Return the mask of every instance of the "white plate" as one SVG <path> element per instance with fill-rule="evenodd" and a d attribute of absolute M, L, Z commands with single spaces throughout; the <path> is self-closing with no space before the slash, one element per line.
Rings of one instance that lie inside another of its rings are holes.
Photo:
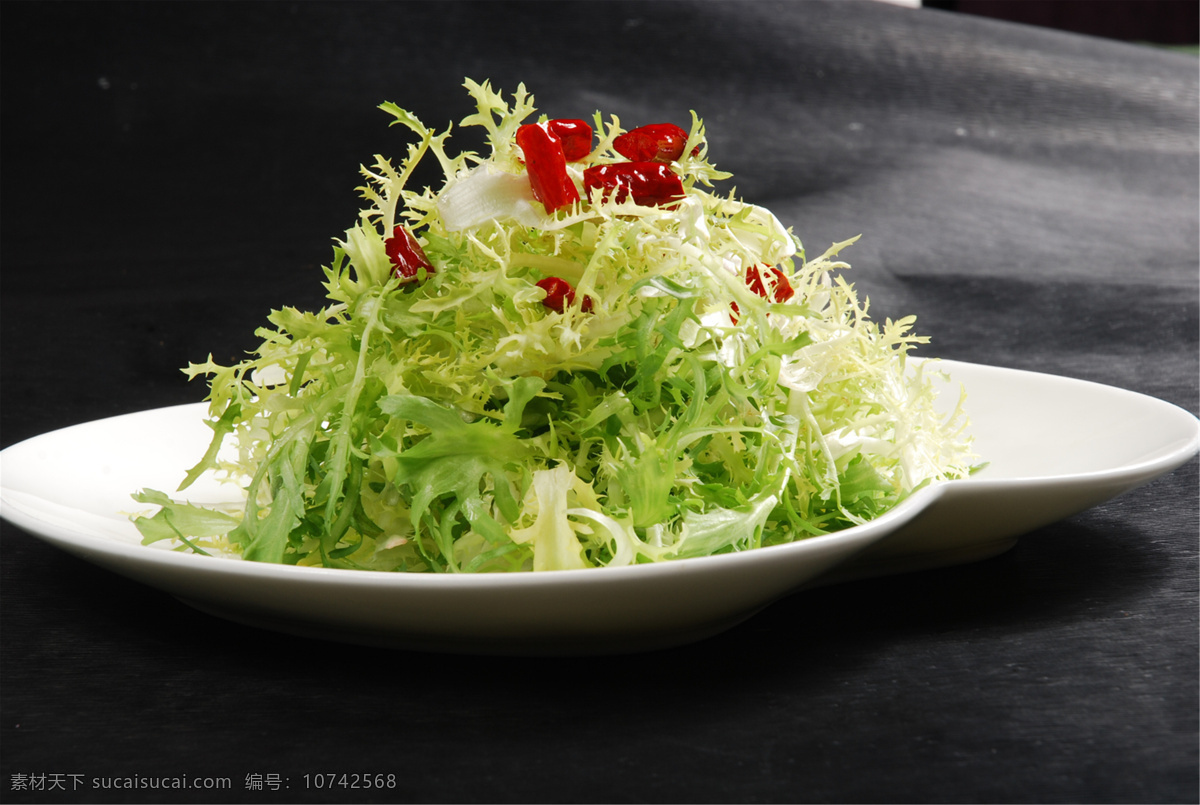
<path fill-rule="evenodd" d="M 635 651 L 684 644 L 724 631 L 782 596 L 808 586 L 982 559 L 1009 549 L 1019 536 L 1146 483 L 1191 459 L 1200 445 L 1200 423 L 1192 414 L 1158 399 L 1106 386 L 1048 375 L 944 361 L 953 383 L 965 385 L 977 452 L 991 463 L 973 478 L 929 487 L 874 522 L 832 535 L 735 554 L 621 568 L 496 575 L 420 575 L 267 565 L 145 547 L 127 515 L 138 507 L 129 494 L 143 487 L 171 490 L 205 449 L 209 436 L 203 404 L 159 409 L 70 427 L 22 442 L 0 452 L 0 517 L 83 559 L 164 591 L 205 612 L 237 622 L 293 634 L 379 646 L 476 653 L 575 654 Z M 228 500 L 229 488 L 204 479 L 188 491 L 194 502 Z"/>

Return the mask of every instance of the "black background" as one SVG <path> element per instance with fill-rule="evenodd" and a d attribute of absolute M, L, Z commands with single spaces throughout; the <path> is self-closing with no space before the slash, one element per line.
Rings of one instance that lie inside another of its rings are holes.
<path fill-rule="evenodd" d="M 1037 0 L 1033 3 L 1026 0 L 921 0 L 923 6 L 972 14 L 1026 24 L 1036 25 L 1126 41 L 1178 46 L 1195 46 L 1200 40 L 1200 5 L 1190 0 Z"/>
<path fill-rule="evenodd" d="M 769 207 L 817 253 L 832 241 L 865 235 L 845 256 L 877 319 L 915 313 L 932 355 L 1062 374 L 1131 388 L 1197 411 L 1197 61 L 1188 55 L 926 9 L 816 1 L 655 3 L 3 3 L 0 437 L 4 446 L 69 424 L 203 397 L 178 369 L 209 354 L 226 363 L 256 345 L 253 332 L 273 306 L 321 304 L 320 267 L 357 213 L 358 165 L 377 153 L 399 155 L 406 141 L 375 106 L 391 99 L 438 128 L 471 112 L 462 78 L 488 79 L 507 92 L 523 80 L 550 116 L 590 118 L 596 108 L 632 124 L 704 117 L 715 163 L 735 174 L 738 195 Z M 228 624 L 62 554 L 6 524 L 1 534 L 0 790 L 6 802 L 163 801 L 165 793 L 92 790 L 92 777 L 207 775 L 231 778 L 231 792 L 167 792 L 166 801 L 894 801 L 1195 802 L 1197 797 L 1197 462 L 1149 486 L 1030 536 L 1002 557 L 972 565 L 810 591 L 779 603 L 729 633 L 683 649 L 602 659 L 493 659 L 382 651 L 294 639 Z M 395 773 L 397 787 L 380 791 L 305 790 L 304 773 Z M 17 775 L 82 775 L 88 783 L 66 792 L 13 790 Z M 286 778 L 287 790 L 247 790 L 247 774 Z"/>

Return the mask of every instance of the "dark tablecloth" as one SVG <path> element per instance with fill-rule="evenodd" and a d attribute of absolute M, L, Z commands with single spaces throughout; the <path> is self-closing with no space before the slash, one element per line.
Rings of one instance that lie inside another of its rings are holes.
<path fill-rule="evenodd" d="M 813 251 L 862 232 L 846 256 L 876 319 L 915 313 L 930 355 L 1104 381 L 1198 410 L 1197 59 L 1146 47 L 878 3 L 118 3 L 2 5 L 3 38 L 2 419 L 3 445 L 80 421 L 203 398 L 178 369 L 209 354 L 226 363 L 257 344 L 252 332 L 272 306 L 321 304 L 320 266 L 357 212 L 357 167 L 377 153 L 399 155 L 407 140 L 374 107 L 391 99 L 439 128 L 471 112 L 462 79 L 488 79 L 508 93 L 523 80 L 548 115 L 587 118 L 598 108 L 630 124 L 704 117 L 715 163 L 735 174 L 738 195 L 773 209 Z M 5 524 L 2 533 L 0 797 L 7 801 L 494 801 L 1161 802 L 1197 800 L 1197 465 L 1195 460 L 1147 487 L 1024 538 L 1012 552 L 978 564 L 835 586 L 790 597 L 724 635 L 684 648 L 631 656 L 570 659 L 477 658 L 386 651 L 308 641 L 231 625 L 70 557 Z M 188 776 L 229 778 L 228 791 L 103 790 L 96 779 Z M 394 789 L 305 788 L 304 774 L 394 774 Z"/>

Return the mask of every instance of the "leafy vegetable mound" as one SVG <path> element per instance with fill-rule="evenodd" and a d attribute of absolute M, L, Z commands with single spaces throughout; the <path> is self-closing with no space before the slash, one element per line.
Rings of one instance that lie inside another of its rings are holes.
<path fill-rule="evenodd" d="M 485 129 L 491 155 L 447 152 L 448 132 L 436 133 L 391 102 L 380 107 L 416 136 L 399 166 L 382 157 L 363 169 L 365 207 L 324 270 L 329 305 L 314 313 L 285 308 L 271 312 L 257 351 L 238 365 L 192 364 L 188 376 L 210 375 L 212 445 L 179 489 L 212 469 L 245 488 L 244 511 L 209 509 L 147 489 L 134 497 L 159 509 L 135 520 L 147 543 L 171 539 L 182 550 L 237 553 L 247 560 L 389 571 L 480 572 L 609 567 L 738 551 L 812 537 L 872 520 L 925 483 L 966 475 L 972 461 L 961 406 L 948 418 L 938 415 L 925 363 L 905 358 L 923 338 L 910 334 L 913 317 L 876 325 L 839 272 L 841 242 L 813 260 L 770 212 L 711 189 L 726 175 L 709 163 L 703 123 L 693 114 L 690 131 L 655 124 L 628 132 L 597 114 L 580 148 L 580 121 L 530 122 L 536 107 L 523 85 L 507 100 L 488 85 L 466 81 L 478 110 L 461 123 Z M 405 187 L 418 161 L 433 156 L 447 179 L 440 191 Z M 658 194 L 639 195 L 639 181 L 657 182 Z"/>

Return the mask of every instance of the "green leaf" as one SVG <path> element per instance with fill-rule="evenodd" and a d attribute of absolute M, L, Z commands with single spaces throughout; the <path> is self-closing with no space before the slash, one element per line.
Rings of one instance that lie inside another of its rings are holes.
<path fill-rule="evenodd" d="M 381 440 L 376 441 L 373 448 L 376 455 L 394 458 L 396 470 L 392 480 L 397 486 L 411 489 L 411 515 L 414 525 L 421 523 L 430 512 L 432 502 L 447 495 L 472 526 L 489 538 L 498 539 L 501 532 L 485 499 L 487 492 L 500 513 L 510 521 L 517 516 L 516 502 L 509 487 L 510 473 L 519 474 L 532 453 L 531 445 L 514 434 L 524 408 L 540 385 L 539 381 L 513 384 L 514 395 L 505 409 L 505 423 L 502 427 L 488 420 L 465 422 L 459 413 L 421 397 L 396 395 L 380 398 L 378 407 L 386 415 L 417 423 L 430 432 L 410 448 L 393 451 Z"/>
<path fill-rule="evenodd" d="M 204 552 L 191 543 L 190 538 L 217 537 L 227 535 L 238 525 L 240 518 L 212 509 L 174 500 L 164 493 L 149 488 L 132 495 L 136 501 L 161 506 L 160 510 L 151 517 L 140 516 L 133 519 L 134 524 L 142 535 L 142 543 L 147 545 L 164 540 L 178 539 L 199 553 Z"/>
<path fill-rule="evenodd" d="M 742 550 L 757 547 L 761 542 L 763 529 L 778 500 L 777 490 L 767 489 L 740 508 L 714 508 L 701 513 L 689 512 L 684 517 L 682 540 L 675 554 L 676 558 L 684 558 L 708 555 L 731 549 Z"/>
<path fill-rule="evenodd" d="M 206 452 L 199 462 L 188 471 L 177 491 L 182 491 L 186 489 L 208 469 L 215 468 L 217 456 L 222 446 L 225 437 L 234 431 L 238 419 L 241 413 L 241 405 L 235 402 L 228 404 L 221 416 L 214 422 L 210 420 L 205 424 L 213 430 L 213 436 Z"/>

